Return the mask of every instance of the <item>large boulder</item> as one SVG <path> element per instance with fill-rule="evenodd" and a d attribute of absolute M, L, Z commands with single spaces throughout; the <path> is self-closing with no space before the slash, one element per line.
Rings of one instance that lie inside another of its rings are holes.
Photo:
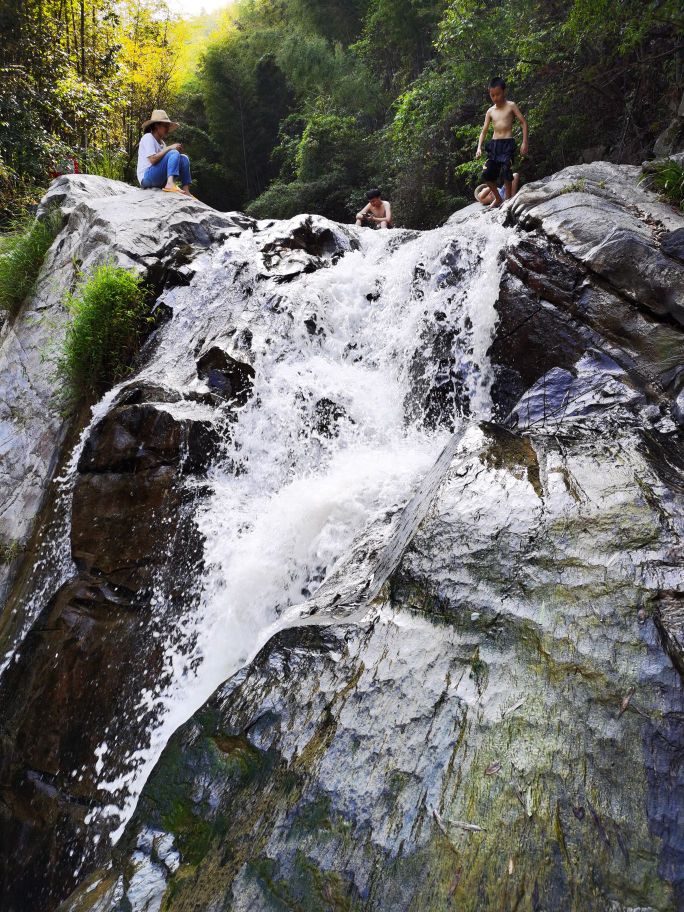
<path fill-rule="evenodd" d="M 676 252 L 681 219 L 639 183 L 639 169 L 602 163 L 572 167 L 523 189 L 507 207 L 507 217 L 519 226 L 519 241 L 508 250 L 497 309 L 499 317 L 490 353 L 496 371 L 492 393 L 498 418 L 503 418 L 522 394 L 554 367 L 574 373 L 574 365 L 590 350 L 600 350 L 623 370 L 634 386 L 680 422 L 676 400 L 684 385 L 684 366 L 679 301 L 684 299 L 684 268 Z"/>
<path fill-rule="evenodd" d="M 217 346 L 213 346 L 200 356 L 197 362 L 197 371 L 199 378 L 205 381 L 210 390 L 225 400 L 231 400 L 240 405 L 244 405 L 250 395 L 253 383 L 255 371 L 250 364 L 237 360 Z"/>
<path fill-rule="evenodd" d="M 148 587 L 167 559 L 168 536 L 162 530 L 173 526 L 181 511 L 185 495 L 180 481 L 183 475 L 201 473 L 208 468 L 217 449 L 218 433 L 211 419 L 175 417 L 172 404 L 119 405 L 92 429 L 81 454 L 73 495 L 71 526 L 72 554 L 78 568 L 101 574 L 111 583 L 135 591 Z"/>
<path fill-rule="evenodd" d="M 638 169 L 598 162 L 588 165 L 574 166 L 522 189 L 510 205 L 511 216 L 524 228 L 538 228 L 625 299 L 658 316 L 668 315 L 684 326 L 684 264 L 661 249 L 661 236 L 669 230 L 679 227 L 679 219 L 669 207 L 638 187 Z"/>
<path fill-rule="evenodd" d="M 84 843 L 81 835 L 89 828 L 92 836 L 101 829 L 87 819 L 93 799 L 107 804 L 110 796 L 100 788 L 102 755 L 112 743 L 111 718 L 125 719 L 133 741 L 141 744 L 144 731 L 140 724 L 139 694 L 141 687 L 153 688 L 164 671 L 163 649 L 153 646 L 152 630 L 156 620 L 146 601 L 99 578 L 83 574 L 60 587 L 24 641 L 22 649 L 4 675 L 0 703 L 3 721 L 0 725 L 0 777 L 4 798 L 0 822 L 3 844 L 15 846 L 15 852 L 1 855 L 0 874 L 5 909 L 50 909 L 66 883 L 77 883 L 80 864 L 91 865 L 99 860 L 98 838 Z M 79 847 L 79 861 L 60 849 L 64 839 Z M 29 872 L 43 870 L 39 879 Z"/>
<path fill-rule="evenodd" d="M 87 866 L 97 861 L 106 843 L 93 838 L 98 828 L 87 819 L 91 802 L 107 800 L 99 785 L 107 745 L 116 739 L 111 728 L 113 718 L 123 722 L 128 751 L 146 746 L 149 711 L 141 708 L 141 694 L 150 693 L 169 677 L 159 630 L 177 622 L 195 601 L 203 544 L 193 519 L 198 488 L 184 483 L 200 478 L 212 461 L 220 436 L 220 424 L 209 407 L 184 403 L 177 391 L 147 383 L 126 385 L 104 417 L 93 425 L 82 447 L 73 488 L 70 523 L 71 551 L 76 570 L 44 607 L 1 682 L 0 784 L 11 797 L 0 814 L 0 838 L 5 845 L 22 845 L 23 863 L 18 869 L 7 855 L 0 860 L 0 881 L 7 908 L 50 908 L 66 883 L 76 882 L 78 868 L 59 848 L 66 840 Z M 112 779 L 125 771 L 114 752 L 106 761 Z M 37 881 L 30 872 L 41 866 L 50 874 Z"/>
<path fill-rule="evenodd" d="M 253 220 L 239 213 L 220 213 L 199 201 L 180 194 L 172 195 L 155 190 L 144 190 L 116 181 L 85 175 L 65 175 L 54 181 L 39 208 L 38 216 L 43 217 L 53 210 L 60 210 L 66 229 L 56 242 L 59 259 L 53 270 L 72 260 L 85 272 L 106 259 L 141 273 L 160 285 L 168 276 L 187 281 L 193 272 L 187 268 L 198 253 L 255 224 Z"/>
<path fill-rule="evenodd" d="M 296 217 L 286 222 L 266 225 L 260 247 L 264 275 L 273 275 L 279 282 L 286 282 L 303 273 L 309 273 L 335 262 L 348 251 L 358 247 L 358 243 L 352 234 L 342 226 L 332 223 L 325 219 L 309 215 Z"/>

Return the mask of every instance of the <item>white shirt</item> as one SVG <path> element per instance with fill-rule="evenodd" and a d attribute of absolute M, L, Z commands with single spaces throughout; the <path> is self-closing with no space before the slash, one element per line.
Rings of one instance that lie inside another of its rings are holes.
<path fill-rule="evenodd" d="M 137 176 L 139 183 L 142 183 L 145 172 L 150 165 L 149 157 L 165 149 L 165 143 L 159 143 L 152 133 L 148 131 L 141 139 L 139 146 L 138 153 Z"/>

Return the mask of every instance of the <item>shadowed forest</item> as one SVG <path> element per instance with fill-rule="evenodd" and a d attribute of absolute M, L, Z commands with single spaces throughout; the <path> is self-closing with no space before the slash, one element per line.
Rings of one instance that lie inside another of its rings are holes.
<path fill-rule="evenodd" d="M 473 158 L 488 99 L 486 88 L 491 76 L 502 75 L 530 124 L 530 153 L 520 166 L 524 183 L 576 162 L 599 159 L 638 163 L 653 156 L 657 137 L 673 122 L 684 88 L 684 14 L 679 0 L 576 0 L 479 2 L 475 0 L 240 0 L 219 13 L 181 20 L 160 0 L 0 0 L 0 217 L 7 219 L 34 205 L 53 175 L 74 169 L 132 181 L 140 125 L 153 108 L 163 108 L 182 125 L 173 138 L 182 142 L 192 161 L 197 196 L 218 209 L 240 209 L 261 217 L 289 217 L 304 210 L 349 222 L 369 185 L 379 185 L 392 200 L 397 222 L 412 227 L 432 227 L 469 201 L 482 164 Z"/>

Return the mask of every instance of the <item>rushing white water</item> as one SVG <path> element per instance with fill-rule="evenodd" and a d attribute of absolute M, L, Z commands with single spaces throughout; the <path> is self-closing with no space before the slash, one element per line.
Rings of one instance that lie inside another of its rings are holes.
<path fill-rule="evenodd" d="M 336 263 L 281 285 L 263 274 L 259 250 L 270 231 L 242 234 L 217 251 L 189 288 L 176 290 L 166 298 L 174 314 L 143 377 L 185 389 L 195 384 L 193 354 L 214 340 L 239 358 L 240 341 L 249 330 L 249 356 L 256 373 L 253 395 L 240 412 L 223 457 L 210 474 L 211 492 L 199 509 L 197 523 L 205 541 L 205 569 L 198 609 L 177 623 L 166 649 L 167 674 L 158 692 L 143 694 L 138 712 L 153 710 L 157 721 L 149 745 L 129 756 L 124 771 L 107 780 L 107 755 L 117 749 L 115 736 L 98 748 L 98 769 L 104 769 L 101 788 L 112 793 L 112 805 L 92 813 L 118 817 L 117 839 L 131 814 L 141 789 L 169 736 L 282 626 L 292 623 L 302 605 L 372 522 L 403 507 L 450 437 L 448 428 L 429 429 L 423 420 L 421 399 L 445 365 L 436 363 L 433 348 L 435 319 L 452 330 L 454 351 L 471 417 L 488 417 L 491 376 L 486 354 L 495 324 L 501 253 L 511 236 L 496 220 L 477 215 L 461 223 L 418 235 L 396 232 L 358 232 L 359 250 L 350 250 Z"/>

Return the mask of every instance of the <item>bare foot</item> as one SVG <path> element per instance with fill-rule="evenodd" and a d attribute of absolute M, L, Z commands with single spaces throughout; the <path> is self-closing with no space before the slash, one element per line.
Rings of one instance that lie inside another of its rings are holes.
<path fill-rule="evenodd" d="M 493 203 L 488 207 L 486 211 L 491 211 L 499 208 L 503 205 L 503 201 L 499 198 L 497 197 Z"/>

